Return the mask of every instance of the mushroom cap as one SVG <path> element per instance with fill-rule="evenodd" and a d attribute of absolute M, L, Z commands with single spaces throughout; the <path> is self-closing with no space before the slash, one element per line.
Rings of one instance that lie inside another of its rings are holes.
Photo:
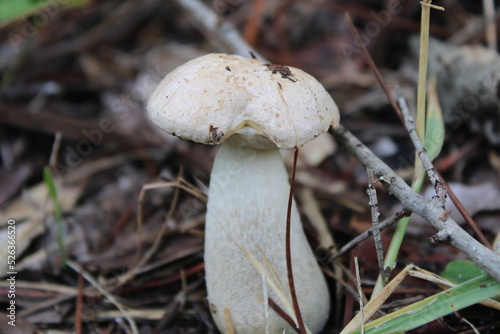
<path fill-rule="evenodd" d="M 147 106 L 148 114 L 153 123 L 166 132 L 180 138 L 206 144 L 219 144 L 236 133 L 245 146 L 261 147 L 274 143 L 278 148 L 287 149 L 298 148 L 328 130 L 330 126 L 337 127 L 339 120 L 338 109 L 332 98 L 318 81 L 310 75 L 297 68 L 266 64 L 256 59 L 249 59 L 234 55 L 220 54 L 208 54 L 185 63 L 169 74 L 162 80 L 150 98 Z"/>

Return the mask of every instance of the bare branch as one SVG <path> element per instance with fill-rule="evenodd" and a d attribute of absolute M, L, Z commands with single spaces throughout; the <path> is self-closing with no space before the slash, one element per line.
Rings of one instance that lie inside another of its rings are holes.
<path fill-rule="evenodd" d="M 366 166 L 366 171 L 368 178 L 369 183 L 366 191 L 369 197 L 369 205 L 371 210 L 372 226 L 376 252 L 380 275 L 383 279 L 383 286 L 387 283 L 388 276 L 383 273 L 385 273 L 384 262 L 384 257 L 381 238 L 380 233 L 379 222 L 379 218 L 380 214 L 378 208 L 377 194 L 376 191 L 375 184 L 378 180 L 375 176 L 374 170 Z"/>
<path fill-rule="evenodd" d="M 400 201 L 404 208 L 417 214 L 433 225 L 439 231 L 436 236 L 438 241 L 447 243 L 461 251 L 480 267 L 490 274 L 494 279 L 500 282 L 500 255 L 484 246 L 463 230 L 449 215 L 449 211 L 443 210 L 440 201 L 435 198 L 430 200 L 425 199 L 415 192 L 389 167 L 376 156 L 362 143 L 351 133 L 341 125 L 337 129 L 331 132 L 338 142 L 353 154 L 362 165 L 373 169 L 378 178 L 382 177 L 387 181 L 382 184 Z"/>
<path fill-rule="evenodd" d="M 264 58 L 259 55 L 241 36 L 240 34 L 232 24 L 228 22 L 222 22 L 219 16 L 209 7 L 199 0 L 177 0 L 177 3 L 185 10 L 194 16 L 195 21 L 202 27 L 201 32 L 205 31 L 219 37 L 232 52 L 241 56 L 247 57 L 251 54 L 255 55 L 258 59 L 263 60 Z"/>
<path fill-rule="evenodd" d="M 436 191 L 436 196 L 440 200 L 443 210 L 445 203 L 447 194 L 447 190 L 443 183 L 439 178 L 439 177 L 417 133 L 414 120 L 410 113 L 405 100 L 402 94 L 397 94 L 399 95 L 397 101 L 404 119 L 405 125 L 409 134 L 411 140 L 415 148 L 425 170 L 430 180 Z"/>
<path fill-rule="evenodd" d="M 362 241 L 370 237 L 374 232 L 374 228 L 372 228 L 360 234 L 355 238 L 342 247 L 339 251 L 334 253 L 327 261 L 330 262 L 339 257 L 343 255 L 349 251 Z M 381 222 L 378 226 L 379 230 L 381 231 L 387 227 L 392 225 L 397 222 L 404 217 L 408 216 L 412 213 L 406 210 L 403 210 L 387 218 Z"/>

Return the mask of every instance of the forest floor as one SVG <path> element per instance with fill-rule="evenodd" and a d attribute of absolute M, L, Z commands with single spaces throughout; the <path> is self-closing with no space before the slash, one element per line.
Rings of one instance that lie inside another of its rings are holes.
<path fill-rule="evenodd" d="M 219 32 L 204 28 L 196 12 L 179 5 L 185 1 L 138 0 L 36 2 L 38 11 L 0 22 L 0 277 L 1 333 L 132 333 L 132 321 L 140 333 L 217 333 L 206 299 L 203 251 L 205 209 L 210 173 L 217 147 L 184 141 L 161 132 L 150 123 L 144 108 L 151 93 L 163 76 L 188 60 L 212 52 L 237 53 L 236 48 Z M 337 102 L 343 124 L 409 184 L 412 180 L 416 153 L 407 131 L 391 106 L 346 22 L 347 12 L 361 33 L 362 41 L 391 90 L 399 89 L 408 101 L 410 111 L 415 112 L 418 71 L 418 41 L 421 9 L 418 1 L 213 0 L 204 2 L 218 17 L 218 26 L 232 25 L 255 51 L 271 63 L 300 68 L 317 78 Z M 485 22 L 480 1 L 442 1 L 445 12 L 431 11 L 429 77 L 435 77 L 446 128 L 442 149 L 433 164 L 473 218 L 488 244 L 494 244 L 500 230 L 500 64 L 497 52 L 487 51 L 489 26 Z M 334 262 L 329 260 L 336 250 L 372 227 L 365 169 L 346 149 L 337 144 L 329 132 L 300 150 L 294 194 L 312 247 L 324 250 L 320 263 L 327 273 L 332 273 Z M 439 275 L 450 263 L 467 257 L 452 246 L 430 241 L 437 231 L 425 220 L 413 214 L 392 275 L 411 263 Z M 500 311 L 476 304 L 418 328 L 413 333 L 474 333 L 493 333 L 500 324 Z M 354 257 L 358 257 L 363 293 L 370 295 L 379 271 L 372 236 L 336 258 L 335 265 L 345 268 L 342 280 L 357 289 L 347 273 L 355 274 Z M 338 286 L 338 277 L 326 274 L 333 301 L 330 319 L 322 333 L 338 333 L 360 309 L 356 295 Z M 441 291 L 437 285 L 415 278 L 405 279 L 381 310 L 384 314 Z M 382 220 L 401 210 L 401 204 L 377 183 L 378 209 Z M 450 216 L 470 234 L 478 237 L 449 200 Z M 384 251 L 389 246 L 395 225 L 380 232 Z M 316 226 L 323 223 L 336 245 L 326 245 Z M 282 152 L 288 171 L 292 168 L 292 152 Z M 10 322 L 8 306 L 15 305 L 15 328 Z M 9 232 L 15 226 L 15 248 L 9 248 Z M 426 184 L 422 193 L 429 200 L 435 190 Z"/>

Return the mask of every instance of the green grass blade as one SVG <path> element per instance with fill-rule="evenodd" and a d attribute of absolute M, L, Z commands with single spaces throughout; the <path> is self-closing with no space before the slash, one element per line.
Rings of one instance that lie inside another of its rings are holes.
<path fill-rule="evenodd" d="M 62 221 L 62 211 L 61 206 L 59 201 L 56 187 L 49 167 L 45 167 L 43 172 L 43 176 L 44 182 L 48 190 L 51 199 L 54 205 L 55 217 L 57 228 L 56 242 L 57 242 L 60 251 L 61 263 L 65 264 L 67 259 L 66 252 L 64 246 L 64 227 Z"/>
<path fill-rule="evenodd" d="M 487 274 L 484 274 L 447 290 L 434 295 L 371 322 L 365 325 L 365 334 L 372 334 L 402 333 L 413 329 L 446 315 L 457 311 L 492 297 L 500 293 L 500 283 L 496 281 Z M 359 330 L 351 333 L 360 333 Z"/>
<path fill-rule="evenodd" d="M 0 23 L 7 21 L 14 20 L 21 17 L 32 14 L 32 13 L 36 12 L 43 3 L 43 2 L 24 0 L 10 1 L 12 0 L 2 0 L 0 3 Z"/>
<path fill-rule="evenodd" d="M 54 12 L 54 8 L 64 7 L 65 8 L 82 5 L 88 2 L 88 0 L 70 0 L 66 1 L 48 0 L 0 0 L 0 25 L 2 25 L 15 20 L 27 17 L 41 11 L 47 10 L 48 13 L 53 14 Z"/>
<path fill-rule="evenodd" d="M 445 269 L 440 275 L 442 277 L 456 284 L 462 283 L 469 280 L 479 276 L 485 274 L 485 271 L 478 267 L 474 262 L 467 260 L 456 260 L 451 262 L 447 265 Z"/>
<path fill-rule="evenodd" d="M 429 81 L 428 100 L 428 104 L 426 114 L 426 118 L 425 135 L 424 146 L 430 159 L 433 160 L 438 156 L 443 146 L 445 133 L 445 127 L 441 108 L 439 102 L 436 84 L 436 77 L 432 76 Z"/>

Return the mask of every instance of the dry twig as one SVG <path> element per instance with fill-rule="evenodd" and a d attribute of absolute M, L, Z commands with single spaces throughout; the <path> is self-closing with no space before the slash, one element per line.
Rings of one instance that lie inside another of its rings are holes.
<path fill-rule="evenodd" d="M 220 38 L 232 51 L 232 52 L 241 56 L 247 56 L 251 53 L 261 60 L 263 59 L 241 36 L 232 24 L 228 22 L 221 22 L 220 19 L 216 13 L 202 2 L 197 0 L 177 0 L 178 4 L 192 15 L 194 16 L 196 22 L 202 26 L 201 31 L 207 31 Z"/>
<path fill-rule="evenodd" d="M 441 178 L 441 180 L 446 188 L 448 189 L 448 194 L 452 200 L 454 205 L 458 210 L 464 219 L 464 220 L 474 233 L 476 237 L 482 244 L 491 249 L 493 248 L 491 244 L 482 232 L 472 217 L 452 190 L 447 184 L 446 180 L 438 174 Z"/>
<path fill-rule="evenodd" d="M 343 255 L 349 251 L 353 248 L 358 244 L 369 237 L 374 234 L 374 228 L 372 228 L 360 234 L 355 238 L 342 247 L 339 251 L 332 254 L 328 260 L 330 262 Z M 378 224 L 378 229 L 381 231 L 387 227 L 392 225 L 397 222 L 404 217 L 408 216 L 412 213 L 406 210 L 402 210 L 387 218 Z"/>
<path fill-rule="evenodd" d="M 472 236 L 467 233 L 449 216 L 449 211 L 443 210 L 439 199 L 426 200 L 414 191 L 389 167 L 377 157 L 362 143 L 351 133 L 341 125 L 336 130 L 331 132 L 339 143 L 352 153 L 363 166 L 372 168 L 378 178 L 382 177 L 387 181 L 383 183 L 387 190 L 392 194 L 400 201 L 404 208 L 417 214 L 432 224 L 438 231 L 432 240 L 449 244 L 462 252 L 480 267 L 490 274 L 493 278 L 500 282 L 500 256 L 477 241 Z"/>
<path fill-rule="evenodd" d="M 356 279 L 358 291 L 359 297 L 358 295 L 359 300 L 361 319 L 361 333 L 364 333 L 364 322 L 365 324 L 364 309 L 363 297 L 362 288 L 360 274 L 358 262 L 358 258 L 354 256 L 356 275 Z"/>
<path fill-rule="evenodd" d="M 87 272 L 77 263 L 76 263 L 68 259 L 67 264 L 68 266 L 77 272 L 81 272 L 82 276 L 90 283 L 116 307 L 124 317 L 127 321 L 133 334 L 137 334 L 140 333 L 134 320 L 127 312 L 126 307 L 119 302 L 118 299 L 102 286 Z"/>
<path fill-rule="evenodd" d="M 496 51 L 497 41 L 495 21 L 495 5 L 493 0 L 483 0 L 483 5 L 484 19 L 486 26 L 486 32 L 485 30 L 486 40 L 487 44 L 490 49 Z"/>
<path fill-rule="evenodd" d="M 380 213 L 378 209 L 377 193 L 376 192 L 375 183 L 378 181 L 374 174 L 374 170 L 368 167 L 367 166 L 366 171 L 368 178 L 369 183 L 366 191 L 369 197 L 369 204 L 371 212 L 373 231 L 373 233 L 380 275 L 383 279 L 384 286 L 387 282 L 388 276 L 383 273 L 385 273 L 384 262 L 384 256 L 383 252 L 381 236 L 380 237 L 379 219 Z"/>
<path fill-rule="evenodd" d="M 411 115 L 404 98 L 402 94 L 398 94 L 398 98 L 397 100 L 403 119 L 411 140 L 426 172 L 431 183 L 435 189 L 437 198 L 440 202 L 441 206 L 444 210 L 447 193 L 447 189 L 441 181 L 433 165 L 431 160 L 426 151 L 423 144 L 418 135 L 414 119 Z"/>

